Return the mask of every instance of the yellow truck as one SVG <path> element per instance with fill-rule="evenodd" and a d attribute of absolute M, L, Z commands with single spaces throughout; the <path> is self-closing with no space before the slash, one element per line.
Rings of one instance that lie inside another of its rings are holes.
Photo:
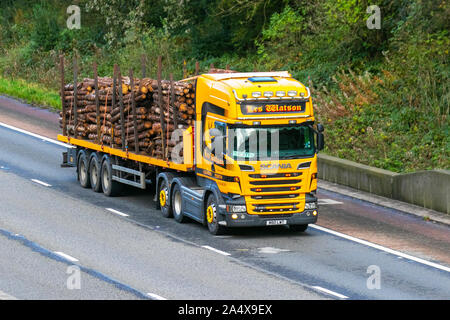
<path fill-rule="evenodd" d="M 195 124 L 182 132 L 179 138 L 179 144 L 183 151 L 182 157 L 177 161 L 170 161 L 113 148 L 88 141 L 59 135 L 58 140 L 73 145 L 63 155 L 63 166 L 77 166 L 77 174 L 82 186 L 89 178 L 92 188 L 109 196 L 117 195 L 123 183 L 144 189 L 151 185 L 155 191 L 155 200 L 164 217 L 172 217 L 180 223 L 189 218 L 206 225 L 212 234 L 223 234 L 229 228 L 237 227 L 286 225 L 296 231 L 305 231 L 309 223 L 315 223 L 318 217 L 316 192 L 317 186 L 317 154 L 324 146 L 323 126 L 315 122 L 310 90 L 287 72 L 254 72 L 250 73 L 219 73 L 198 75 L 195 80 Z"/>

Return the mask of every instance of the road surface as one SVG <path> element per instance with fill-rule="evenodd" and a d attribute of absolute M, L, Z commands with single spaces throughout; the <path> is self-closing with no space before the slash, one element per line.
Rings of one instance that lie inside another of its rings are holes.
<path fill-rule="evenodd" d="M 121 197 L 109 198 L 78 186 L 74 168 L 60 168 L 62 146 L 0 125 L 0 298 L 37 299 L 309 299 L 450 299 L 450 228 L 382 207 L 319 189 L 320 213 L 318 223 L 301 235 L 282 227 L 234 229 L 227 236 L 213 236 L 200 224 L 193 222 L 182 224 L 162 217 L 152 201 L 153 192 L 127 188 Z M 0 97 L 0 121 L 53 138 L 58 131 L 56 115 Z M 78 269 L 80 273 L 79 289 L 70 288 L 71 272 Z"/>

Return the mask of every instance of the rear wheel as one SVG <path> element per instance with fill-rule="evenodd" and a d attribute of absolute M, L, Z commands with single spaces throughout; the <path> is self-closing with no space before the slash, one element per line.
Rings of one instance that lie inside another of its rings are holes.
<path fill-rule="evenodd" d="M 297 232 L 305 232 L 307 230 L 308 226 L 308 224 L 303 224 L 305 225 L 291 225 L 289 226 L 290 230 Z"/>
<path fill-rule="evenodd" d="M 103 191 L 103 192 L 106 196 L 113 197 L 119 195 L 122 189 L 122 185 L 118 182 L 113 180 L 112 177 L 112 167 L 111 160 L 109 157 L 105 157 L 102 164 L 101 169 L 101 184 Z"/>
<path fill-rule="evenodd" d="M 172 209 L 174 218 L 177 222 L 182 223 L 186 221 L 186 217 L 183 214 L 182 199 L 181 192 L 180 188 L 178 184 L 176 184 L 172 193 Z"/>
<path fill-rule="evenodd" d="M 206 211 L 205 213 L 207 225 L 210 233 L 214 235 L 220 235 L 225 233 L 226 232 L 226 228 L 218 223 L 218 202 L 214 194 L 210 194 L 207 201 Z"/>
<path fill-rule="evenodd" d="M 80 185 L 84 188 L 88 188 L 91 186 L 89 176 L 89 165 L 86 153 L 83 149 L 82 151 L 80 151 L 77 164 L 77 168 L 78 178 Z"/>
<path fill-rule="evenodd" d="M 102 191 L 101 180 L 101 167 L 99 159 L 97 153 L 92 153 L 89 168 L 89 172 L 91 187 L 95 192 L 100 192 Z"/>
<path fill-rule="evenodd" d="M 167 218 L 171 218 L 173 215 L 172 208 L 170 204 L 169 197 L 169 188 L 167 182 L 164 180 L 162 180 L 160 185 L 159 188 L 158 196 L 160 208 L 163 216 Z"/>

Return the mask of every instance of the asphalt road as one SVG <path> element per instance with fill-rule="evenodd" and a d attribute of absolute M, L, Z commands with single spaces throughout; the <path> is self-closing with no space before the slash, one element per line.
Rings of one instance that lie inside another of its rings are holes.
<path fill-rule="evenodd" d="M 60 168 L 62 147 L 0 126 L 0 293 L 21 299 L 126 299 L 153 297 L 175 299 L 450 299 L 450 248 L 449 227 L 431 223 L 381 207 L 329 192 L 320 191 L 321 205 L 318 226 L 313 226 L 303 234 L 297 234 L 282 227 L 234 229 L 226 236 L 212 237 L 203 226 L 193 222 L 182 224 L 162 217 L 153 204 L 151 192 L 128 188 L 120 198 L 109 198 L 80 187 L 75 176 L 75 169 Z M 67 289 L 68 268 L 74 265 L 81 269 L 81 289 Z M 379 270 L 379 288 L 368 288 L 373 278 L 373 270 Z M 355 240 L 329 230 L 329 228 L 359 237 Z M 390 250 L 387 247 L 409 254 L 413 258 Z M 427 263 L 413 257 L 424 258 L 436 264 Z M 359 238 L 372 242 L 362 244 Z M 385 247 L 378 247 L 371 243 L 378 243 Z"/>

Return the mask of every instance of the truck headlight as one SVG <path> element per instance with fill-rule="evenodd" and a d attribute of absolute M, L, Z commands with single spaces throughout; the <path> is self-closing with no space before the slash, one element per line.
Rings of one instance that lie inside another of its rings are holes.
<path fill-rule="evenodd" d="M 308 202 L 310 203 L 305 203 L 305 210 L 317 209 L 317 203 L 315 202 Z"/>
<path fill-rule="evenodd" d="M 247 211 L 246 206 L 247 205 L 229 205 L 227 206 L 228 212 L 239 213 L 243 213 Z"/>

